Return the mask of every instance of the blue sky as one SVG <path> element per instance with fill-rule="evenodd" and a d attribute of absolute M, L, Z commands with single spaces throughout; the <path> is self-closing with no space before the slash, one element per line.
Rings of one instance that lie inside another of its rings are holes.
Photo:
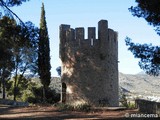
<path fill-rule="evenodd" d="M 11 8 L 24 22 L 29 21 L 33 22 L 39 28 L 41 10 L 42 2 L 44 2 L 46 14 L 46 18 L 50 40 L 51 58 L 51 64 L 52 68 L 51 70 L 52 76 L 57 76 L 56 68 L 61 65 L 59 57 L 59 28 L 60 24 L 69 24 L 72 28 L 79 27 L 84 27 L 87 32 L 87 27 L 97 27 L 97 23 L 102 19 L 108 20 L 109 29 L 111 28 L 118 32 L 119 50 L 119 71 L 123 73 L 130 74 L 135 74 L 142 71 L 137 64 L 139 59 L 135 59 L 130 51 L 128 51 L 124 40 L 126 36 L 132 38 L 133 42 L 140 43 L 151 43 L 154 45 L 158 45 L 159 37 L 154 31 L 152 26 L 149 26 L 145 20 L 141 18 L 133 17 L 128 10 L 129 6 L 134 6 L 137 4 L 132 0 L 30 0 L 30 2 L 27 2 L 18 7 Z"/>

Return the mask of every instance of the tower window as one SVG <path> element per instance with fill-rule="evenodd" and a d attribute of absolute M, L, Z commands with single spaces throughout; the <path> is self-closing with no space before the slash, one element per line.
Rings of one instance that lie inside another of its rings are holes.
<path fill-rule="evenodd" d="M 94 44 L 93 38 L 91 38 L 91 46 L 95 45 Z"/>

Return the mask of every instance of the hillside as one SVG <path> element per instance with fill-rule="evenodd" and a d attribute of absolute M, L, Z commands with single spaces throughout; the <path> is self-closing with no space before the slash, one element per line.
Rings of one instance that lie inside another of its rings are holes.
<path fill-rule="evenodd" d="M 137 98 L 137 97 L 141 98 L 143 98 L 141 97 L 154 100 L 152 99 L 160 99 L 160 76 L 158 77 L 151 76 L 147 75 L 142 72 L 140 73 L 135 75 L 119 73 L 119 85 L 121 93 L 128 95 L 133 99 L 133 98 Z M 60 92 L 61 84 L 60 79 L 61 78 L 56 77 L 52 78 L 50 86 L 51 88 L 56 89 L 57 92 Z"/>
<path fill-rule="evenodd" d="M 151 76 L 147 75 L 142 72 L 143 73 L 140 73 L 135 75 L 119 73 L 119 83 L 120 91 L 124 93 L 125 94 L 130 95 L 135 98 L 138 97 L 146 97 L 151 98 L 153 97 L 160 98 L 160 76 L 158 77 Z M 51 79 L 51 82 L 50 87 L 54 89 L 56 89 L 57 92 L 60 92 L 61 84 L 60 79 L 61 78 L 55 77 Z"/>
<path fill-rule="evenodd" d="M 119 73 L 119 84 L 120 92 L 121 94 L 125 94 L 129 97 L 133 99 L 138 97 L 140 98 L 144 97 L 143 98 L 159 101 L 160 101 L 160 76 L 158 77 L 150 76 L 143 73 L 140 73 L 135 75 Z M 61 91 L 61 82 L 59 77 L 52 77 L 51 81 L 50 88 L 56 90 L 57 93 L 60 93 Z M 38 78 L 34 78 L 33 81 L 35 81 L 38 85 L 42 85 L 41 84 Z M 0 93 L 0 97 L 2 97 L 2 93 Z"/>
<path fill-rule="evenodd" d="M 122 91 L 126 93 L 126 94 L 130 94 L 133 97 L 140 97 L 140 98 L 142 97 L 150 99 L 160 99 L 160 76 L 158 77 L 150 76 L 142 73 L 134 75 L 125 74 L 121 73 L 119 73 L 119 85 Z"/>

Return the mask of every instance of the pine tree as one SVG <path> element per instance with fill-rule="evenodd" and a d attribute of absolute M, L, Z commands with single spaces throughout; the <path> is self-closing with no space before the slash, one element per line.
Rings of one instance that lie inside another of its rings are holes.
<path fill-rule="evenodd" d="M 128 50 L 130 50 L 133 54 L 135 58 L 140 58 L 139 64 L 140 68 L 144 70 L 147 74 L 156 76 L 160 75 L 160 45 L 154 46 L 151 44 L 140 44 L 132 42 L 130 37 L 129 39 L 127 36 L 126 41 L 126 45 L 129 46 Z M 154 27 L 155 27 L 155 30 L 160 37 L 160 0 L 136 0 L 137 6 L 129 8 L 129 10 L 132 14 L 132 15 L 140 18 L 144 18 L 148 23 Z"/>
<path fill-rule="evenodd" d="M 0 58 L 0 81 L 2 85 L 2 89 L 3 99 L 5 99 L 6 93 L 6 89 L 5 91 L 6 86 L 6 82 L 9 78 L 10 80 L 11 73 L 14 68 L 13 56 L 12 49 L 11 51 L 13 43 L 10 41 L 12 41 L 10 36 L 14 33 L 10 32 L 13 30 L 9 29 L 14 27 L 12 26 L 16 25 L 13 23 L 15 23 L 13 19 L 9 19 L 9 18 L 5 16 L 1 19 L 0 20 L 0 53 L 1 57 Z"/>
<path fill-rule="evenodd" d="M 12 17 L 10 18 L 15 18 L 17 21 L 18 22 L 22 23 L 24 25 L 23 21 L 19 18 L 17 14 L 13 12 L 10 8 L 15 6 L 19 6 L 25 2 L 29 1 L 31 0 L 0 0 L 0 17 L 5 16 Z"/>
<path fill-rule="evenodd" d="M 43 102 L 45 102 L 46 95 L 45 97 L 45 95 L 47 90 L 50 83 L 51 75 L 50 71 L 51 67 L 50 62 L 50 54 L 49 39 L 48 33 L 46 20 L 45 15 L 44 4 L 42 3 L 41 13 L 40 26 L 39 41 L 39 46 L 38 61 L 38 72 L 41 82 L 43 86 Z"/>
<path fill-rule="evenodd" d="M 14 91 L 13 89 L 14 100 L 16 100 L 17 93 L 19 89 L 18 90 L 18 86 L 21 80 L 25 75 L 26 71 L 27 72 L 31 74 L 26 76 L 28 77 L 34 75 L 37 71 L 37 51 L 38 33 L 38 28 L 37 28 L 30 22 L 28 22 L 24 23 L 25 27 L 21 25 L 17 25 L 16 21 L 15 20 L 5 16 L 1 19 L 0 20 L 0 56 L 1 54 L 0 61 L 0 81 L 2 82 L 3 88 L 3 98 L 5 98 L 5 89 L 6 85 L 5 84 L 8 79 L 12 76 L 14 76 Z M 20 77 L 17 76 L 22 76 Z"/>

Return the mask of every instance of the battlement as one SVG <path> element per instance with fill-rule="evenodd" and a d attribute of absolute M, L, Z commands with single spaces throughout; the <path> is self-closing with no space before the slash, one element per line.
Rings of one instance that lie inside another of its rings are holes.
<path fill-rule="evenodd" d="M 106 20 L 102 20 L 98 22 L 98 39 L 96 39 L 96 27 L 88 27 L 88 36 L 86 40 L 85 37 L 85 31 L 84 27 L 79 27 L 74 29 L 69 27 L 71 26 L 69 25 L 63 25 L 65 24 L 60 25 L 60 38 L 62 46 L 65 46 L 62 44 L 70 43 L 74 43 L 79 46 L 87 45 L 92 46 L 93 46 L 93 47 L 97 45 L 104 46 L 110 39 L 111 41 L 110 37 L 112 37 L 112 41 L 115 42 L 117 42 L 117 33 L 111 29 L 108 28 L 108 21 Z"/>
<path fill-rule="evenodd" d="M 102 58 L 104 58 L 109 55 L 107 54 L 112 54 L 112 51 L 115 51 L 113 52 L 114 54 L 116 50 L 117 52 L 118 44 L 118 38 L 117 40 L 118 33 L 113 30 L 109 28 L 108 27 L 108 21 L 106 20 L 102 20 L 98 22 L 98 31 L 97 36 L 98 34 L 98 39 L 96 39 L 96 27 L 88 27 L 88 37 L 89 38 L 85 39 L 85 31 L 84 27 L 78 27 L 74 29 L 69 26 L 71 25 L 66 25 L 64 24 L 60 25 L 60 58 L 65 58 L 65 53 L 63 52 L 67 52 L 69 47 L 71 52 L 82 51 L 84 48 L 86 52 L 86 50 L 90 50 L 90 53 L 92 53 L 96 51 L 100 54 Z"/>

